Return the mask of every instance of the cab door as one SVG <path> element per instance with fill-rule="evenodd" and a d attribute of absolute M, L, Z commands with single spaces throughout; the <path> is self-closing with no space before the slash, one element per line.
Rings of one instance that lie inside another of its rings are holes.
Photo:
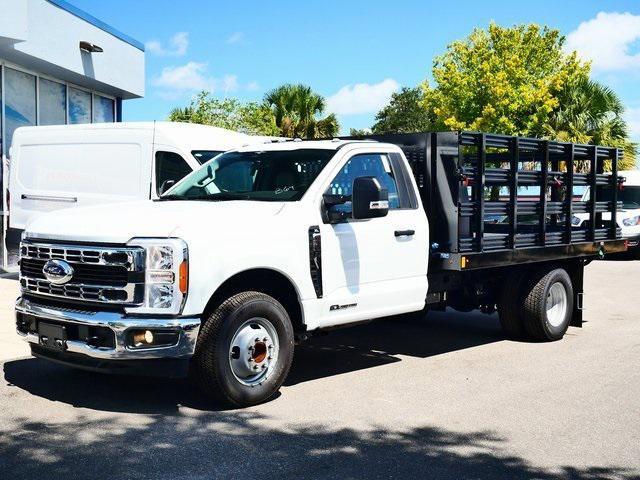
<path fill-rule="evenodd" d="M 324 223 L 320 226 L 322 247 L 323 307 L 321 326 L 328 326 L 418 310 L 424 307 L 427 291 L 428 223 L 415 192 L 415 184 L 407 168 L 406 162 L 400 153 L 362 150 L 353 151 L 346 159 L 327 187 L 325 193 L 350 196 L 355 178 L 363 176 L 374 176 L 389 193 L 389 213 L 383 217 L 358 220 L 349 217 L 351 213 L 351 202 L 331 207 L 341 211 L 347 219 L 339 223 Z"/>

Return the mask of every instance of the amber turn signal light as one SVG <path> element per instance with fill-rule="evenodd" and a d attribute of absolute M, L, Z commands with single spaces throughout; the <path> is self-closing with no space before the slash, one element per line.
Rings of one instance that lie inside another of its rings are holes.
<path fill-rule="evenodd" d="M 179 270 L 179 288 L 182 294 L 186 294 L 188 287 L 188 263 L 185 259 L 181 264 Z"/>

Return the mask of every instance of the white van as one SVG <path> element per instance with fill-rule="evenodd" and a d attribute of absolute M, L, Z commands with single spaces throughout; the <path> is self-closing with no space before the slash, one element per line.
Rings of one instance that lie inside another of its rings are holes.
<path fill-rule="evenodd" d="M 8 197 L 9 227 L 8 239 L 16 239 L 29 221 L 39 214 L 59 209 L 144 199 L 155 199 L 164 190 L 214 156 L 224 151 L 250 144 L 268 141 L 269 137 L 256 137 L 216 127 L 185 123 L 165 122 L 125 122 L 121 123 L 26 127 L 18 128 L 14 134 L 9 165 L 9 193 Z"/>
<path fill-rule="evenodd" d="M 640 258 L 640 170 L 618 171 L 619 175 L 625 178 L 625 182 L 623 187 L 618 193 L 618 201 L 622 201 L 622 209 L 617 212 L 617 223 L 621 230 L 623 238 L 628 240 L 629 251 L 638 258 Z M 572 222 L 574 226 L 580 226 L 583 222 L 588 220 L 590 214 L 574 214 Z M 603 189 L 604 196 L 598 201 L 611 201 L 611 189 Z M 590 189 L 586 189 L 581 201 L 586 202 L 590 201 Z M 612 215 L 604 213 L 603 220 L 610 220 Z"/>

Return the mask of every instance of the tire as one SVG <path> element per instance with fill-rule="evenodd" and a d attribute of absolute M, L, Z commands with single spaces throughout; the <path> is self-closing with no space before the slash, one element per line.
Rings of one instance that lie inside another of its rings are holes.
<path fill-rule="evenodd" d="M 543 271 L 534 272 L 528 281 L 523 292 L 523 314 L 522 318 L 526 332 L 531 339 L 541 341 L 553 341 L 560 340 L 566 332 L 570 323 L 573 311 L 573 289 L 571 279 L 563 268 Z M 551 305 L 553 309 L 548 310 Z"/>
<path fill-rule="evenodd" d="M 527 334 L 521 316 L 522 294 L 521 289 L 523 275 L 514 275 L 505 279 L 505 283 L 499 294 L 498 303 L 498 315 L 503 331 L 508 338 L 514 340 L 522 340 L 526 338 Z"/>
<path fill-rule="evenodd" d="M 205 394 L 224 406 L 233 407 L 244 407 L 261 403 L 270 399 L 276 394 L 287 376 L 292 363 L 294 350 L 294 331 L 287 312 L 279 302 L 270 296 L 257 292 L 250 291 L 234 295 L 218 306 L 204 322 L 199 335 L 192 363 L 192 377 Z"/>

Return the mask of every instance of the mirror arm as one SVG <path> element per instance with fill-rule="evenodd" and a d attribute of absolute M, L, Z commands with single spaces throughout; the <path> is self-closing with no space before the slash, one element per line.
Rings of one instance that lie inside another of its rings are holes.
<path fill-rule="evenodd" d="M 351 195 L 328 194 L 324 194 L 323 199 L 324 203 L 327 208 L 334 206 L 343 204 L 348 202 L 352 199 Z"/>

